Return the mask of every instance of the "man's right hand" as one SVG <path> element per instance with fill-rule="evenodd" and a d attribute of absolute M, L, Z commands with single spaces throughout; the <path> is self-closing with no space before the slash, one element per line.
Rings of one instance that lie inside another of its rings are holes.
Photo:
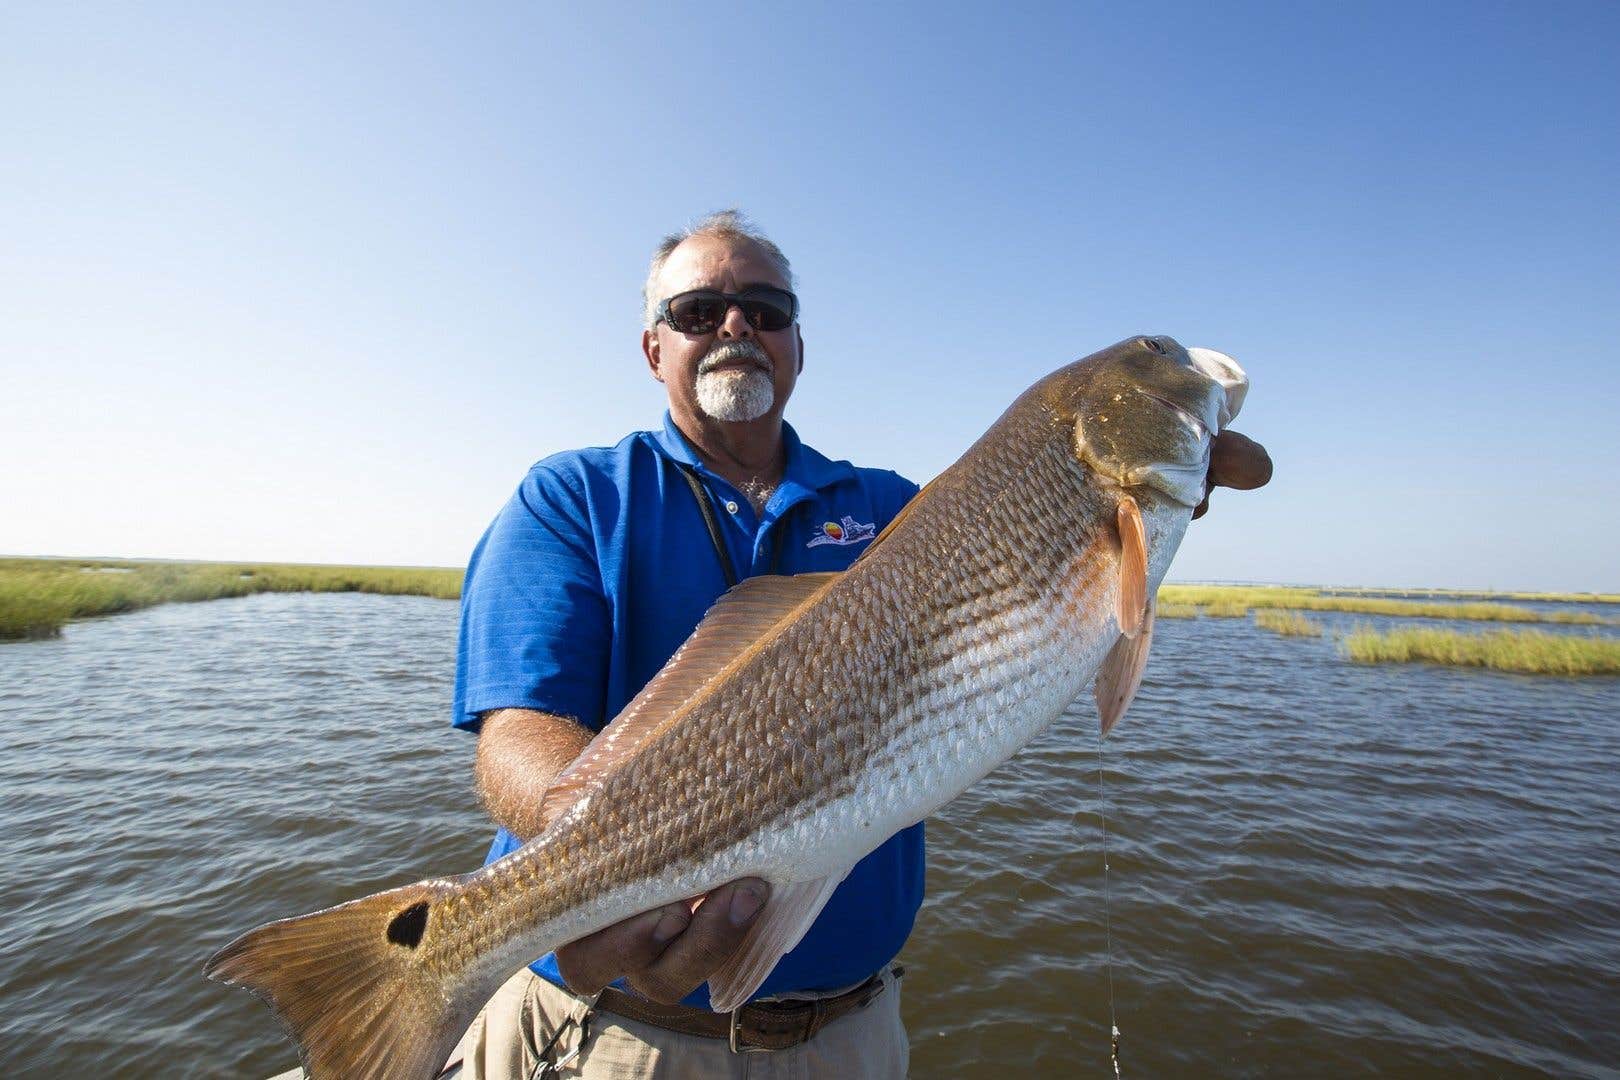
<path fill-rule="evenodd" d="M 769 895 L 769 884 L 759 879 L 745 879 L 722 886 L 703 897 L 642 913 L 556 950 L 559 969 L 570 988 L 588 997 L 622 977 L 647 998 L 664 1003 L 676 1003 L 715 973 L 736 951 Z M 518 837 L 534 836 L 543 826 L 540 812 L 546 788 L 592 739 L 591 732 L 570 719 L 527 709 L 511 708 L 484 714 L 475 771 L 478 789 L 493 818 Z"/>
<path fill-rule="evenodd" d="M 759 879 L 743 879 L 720 887 L 698 900 L 667 905 L 623 921 L 556 950 L 557 963 L 564 980 L 576 992 L 589 997 L 619 978 L 625 978 L 635 990 L 651 1000 L 667 1004 L 679 1002 L 724 965 L 736 952 L 769 896 L 769 884 Z"/>

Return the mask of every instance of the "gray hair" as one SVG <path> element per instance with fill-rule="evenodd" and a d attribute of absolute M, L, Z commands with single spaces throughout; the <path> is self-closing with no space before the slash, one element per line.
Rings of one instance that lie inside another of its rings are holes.
<path fill-rule="evenodd" d="M 699 236 L 746 240 L 758 246 L 782 276 L 791 291 L 794 287 L 794 279 L 788 259 L 778 246 L 772 241 L 738 209 L 730 208 L 706 214 L 683 229 L 665 236 L 654 251 L 643 291 L 645 328 L 651 330 L 658 320 L 657 306 L 663 298 L 656 295 L 658 279 L 671 254 L 685 240 Z"/>

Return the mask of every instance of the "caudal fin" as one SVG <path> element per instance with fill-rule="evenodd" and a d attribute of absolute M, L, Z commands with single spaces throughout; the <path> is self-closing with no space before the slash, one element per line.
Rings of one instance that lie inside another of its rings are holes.
<path fill-rule="evenodd" d="M 471 987 L 464 995 L 475 1000 L 454 1000 L 462 980 L 433 962 L 443 954 L 423 946 L 434 930 L 438 905 L 457 890 L 455 881 L 441 879 L 390 890 L 307 915 L 273 922 L 246 933 L 217 952 L 204 966 L 207 977 L 249 989 L 267 1002 L 298 1042 L 304 1067 L 313 1079 L 433 1078 L 484 1001 Z"/>

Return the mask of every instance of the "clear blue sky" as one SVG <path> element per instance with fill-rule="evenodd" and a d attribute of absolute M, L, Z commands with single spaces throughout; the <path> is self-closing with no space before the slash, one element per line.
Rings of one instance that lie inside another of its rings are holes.
<path fill-rule="evenodd" d="M 938 5 L 565 7 L 561 5 L 113 5 L 9 4 L 0 24 L 0 552 L 459 565 L 529 463 L 559 448 L 606 443 L 660 420 L 663 397 L 639 357 L 638 293 L 651 244 L 699 212 L 739 204 L 787 249 L 801 280 L 807 367 L 788 416 L 823 451 L 926 479 L 951 462 L 1024 386 L 1049 369 L 1141 330 L 1232 353 L 1254 383 L 1239 425 L 1274 451 L 1276 482 L 1257 495 L 1223 494 L 1187 539 L 1173 578 L 1620 590 L 1620 355 L 1620 7 L 1610 4 Z"/>

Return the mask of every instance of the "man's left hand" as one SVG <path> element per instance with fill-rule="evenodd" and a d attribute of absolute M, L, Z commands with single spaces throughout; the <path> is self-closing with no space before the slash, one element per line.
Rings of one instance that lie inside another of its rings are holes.
<path fill-rule="evenodd" d="M 1235 431 L 1222 431 L 1213 439 L 1208 475 L 1207 488 L 1222 486 L 1240 490 L 1251 490 L 1265 485 L 1272 478 L 1273 468 L 1269 455 L 1262 445 Z M 1208 511 L 1209 497 L 1206 491 L 1206 496 L 1193 511 L 1192 518 L 1196 520 Z"/>

